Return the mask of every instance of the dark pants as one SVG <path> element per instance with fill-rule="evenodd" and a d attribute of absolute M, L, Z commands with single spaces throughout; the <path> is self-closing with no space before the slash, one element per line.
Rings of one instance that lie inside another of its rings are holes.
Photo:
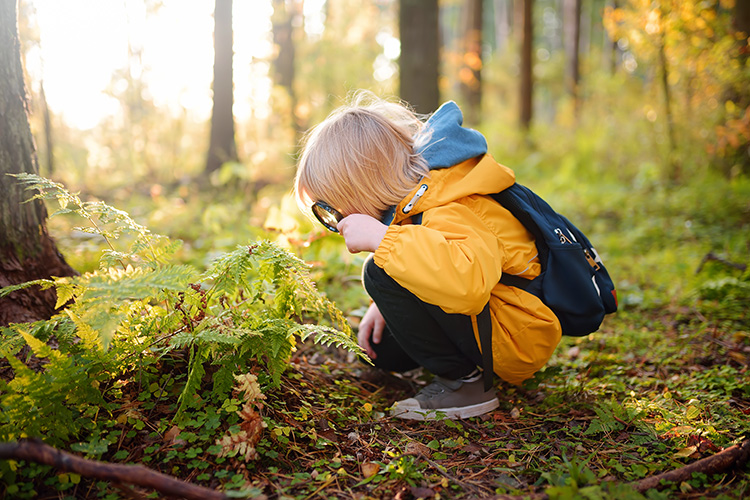
<path fill-rule="evenodd" d="M 457 379 L 468 375 L 482 364 L 482 357 L 474 336 L 470 316 L 445 313 L 440 307 L 425 303 L 390 277 L 382 268 L 378 267 L 370 256 L 364 265 L 363 278 L 365 289 L 378 307 L 385 320 L 386 326 L 380 344 L 371 344 L 378 357 L 372 361 L 376 366 L 389 371 L 401 372 L 421 366 L 436 375 L 450 379 Z"/>

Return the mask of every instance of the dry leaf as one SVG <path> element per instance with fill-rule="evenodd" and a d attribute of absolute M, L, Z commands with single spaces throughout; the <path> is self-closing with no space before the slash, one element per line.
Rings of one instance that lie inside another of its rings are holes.
<path fill-rule="evenodd" d="M 431 454 L 431 449 L 425 445 L 416 441 L 410 441 L 406 447 L 405 454 L 412 455 L 423 455 L 429 457 Z"/>
<path fill-rule="evenodd" d="M 697 450 L 697 446 L 690 446 L 681 449 L 676 452 L 673 456 L 673 458 L 685 458 L 689 457 L 694 454 Z"/>
<path fill-rule="evenodd" d="M 180 444 L 184 444 L 187 442 L 182 439 L 177 439 L 181 432 L 181 429 L 175 425 L 166 432 L 163 437 L 163 441 L 166 443 Z"/>
<path fill-rule="evenodd" d="M 378 473 L 381 467 L 377 464 L 372 462 L 366 462 L 361 464 L 361 470 L 364 477 L 368 478 Z"/>

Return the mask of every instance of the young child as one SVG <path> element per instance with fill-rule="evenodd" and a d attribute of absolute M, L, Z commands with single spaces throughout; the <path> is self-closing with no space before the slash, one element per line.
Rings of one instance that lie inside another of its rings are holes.
<path fill-rule="evenodd" d="M 433 382 L 411 398 L 393 404 L 392 415 L 408 419 L 463 418 L 484 414 L 500 406 L 494 391 L 486 391 L 480 367 L 484 365 L 479 340 L 478 316 L 488 305 L 492 339 L 492 365 L 496 375 L 514 385 L 528 379 L 547 362 L 561 338 L 561 327 L 553 312 L 536 297 L 524 291 L 498 283 L 503 272 L 531 279 L 541 272 L 533 236 L 507 210 L 487 195 L 501 191 L 515 182 L 514 173 L 487 154 L 487 140 L 477 131 L 462 127 L 463 116 L 455 102 L 445 103 L 424 123 L 405 106 L 379 99 L 370 93 L 358 93 L 350 104 L 339 108 L 307 135 L 294 184 L 300 206 L 310 209 L 327 228 L 341 233 L 350 252 L 372 252 L 363 269 L 364 286 L 373 301 L 359 325 L 358 341 L 377 367 L 390 371 L 405 371 L 421 366 L 435 375 Z"/>

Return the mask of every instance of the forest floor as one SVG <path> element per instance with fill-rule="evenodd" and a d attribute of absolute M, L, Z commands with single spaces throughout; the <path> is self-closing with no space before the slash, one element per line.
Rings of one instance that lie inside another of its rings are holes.
<path fill-rule="evenodd" d="M 312 344 L 299 345 L 279 388 L 267 393 L 261 412 L 266 423 L 255 460 L 245 460 L 239 455 L 219 458 L 214 443 L 223 428 L 215 414 L 196 412 L 177 427 L 170 423 L 174 403 L 167 394 L 140 409 L 138 421 L 121 420 L 120 442 L 99 460 L 140 464 L 206 487 L 219 489 L 234 497 L 300 499 L 524 498 L 742 498 L 750 493 L 750 468 L 740 463 L 716 473 L 701 472 L 643 494 L 637 491 L 636 481 L 693 463 L 750 438 L 750 343 L 746 311 L 730 320 L 718 316 L 710 318 L 695 310 L 677 309 L 653 311 L 625 311 L 607 319 L 601 331 L 583 339 L 565 338 L 547 368 L 521 388 L 497 382 L 500 409 L 486 415 L 466 420 L 408 421 L 386 416 L 391 402 L 408 397 L 429 379 L 421 371 L 400 377 L 371 368 L 344 351 Z M 73 476 L 63 479 L 48 467 L 36 467 L 16 493 L 35 491 L 36 498 L 159 498 L 158 493 Z M 179 363 L 162 370 L 179 370 Z"/>
<path fill-rule="evenodd" d="M 455 421 L 413 422 L 384 416 L 383 411 L 394 401 L 411 395 L 425 382 L 420 373 L 398 377 L 326 354 L 298 355 L 279 394 L 269 396 L 268 415 L 308 438 L 287 443 L 273 465 L 257 463 L 248 477 L 267 495 L 280 498 L 490 498 L 500 495 L 548 494 L 553 498 L 642 498 L 629 483 L 686 465 L 750 437 L 750 336 L 747 331 L 723 331 L 719 326 L 709 326 L 703 315 L 681 311 L 625 314 L 608 322 L 601 332 L 584 339 L 565 339 L 548 367 L 522 389 L 498 383 L 499 409 L 482 417 Z M 664 485 L 664 498 L 740 497 L 750 493 L 750 477 L 747 465 L 714 475 L 699 473 L 680 483 Z M 309 417 L 302 421 L 297 418 L 302 407 Z"/>
<path fill-rule="evenodd" d="M 58 447 L 83 458 L 114 464 L 136 464 L 234 498 L 299 499 L 469 499 L 534 498 L 569 499 L 750 498 L 750 467 L 737 459 L 712 472 L 701 462 L 750 440 L 750 314 L 748 310 L 748 275 L 720 261 L 712 275 L 702 270 L 700 283 L 683 286 L 680 295 L 673 290 L 675 281 L 697 276 L 689 267 L 708 251 L 701 244 L 704 232 L 717 241 L 714 247 L 747 249 L 745 225 L 723 216 L 748 202 L 738 189 L 734 204 L 716 204 L 701 233 L 680 210 L 662 210 L 652 197 L 637 206 L 654 212 L 620 224 L 640 228 L 630 247 L 613 240 L 606 245 L 618 251 L 610 262 L 631 280 L 618 283 L 624 299 L 619 312 L 606 318 L 600 331 L 583 338 L 564 338 L 547 366 L 520 388 L 496 381 L 500 407 L 487 415 L 465 420 L 407 421 L 387 416 L 392 402 L 411 396 L 429 381 L 429 373 L 387 374 L 366 365 L 348 351 L 306 342 L 297 346 L 277 388 L 263 386 L 264 399 L 253 403 L 256 414 L 248 417 L 238 392 L 218 398 L 212 388 L 218 368 L 207 361 L 203 377 L 191 378 L 188 348 L 161 349 L 135 368 L 107 375 L 77 343 L 72 325 L 61 320 L 39 330 L 41 345 L 67 332 L 70 351 L 78 354 L 74 370 L 64 370 L 65 360 L 55 362 L 62 370 L 46 379 L 38 375 L 54 362 L 33 357 L 26 346 L 19 356 L 31 369 L 25 379 L 0 355 L 0 396 L 9 387 L 8 407 L 27 408 L 44 398 L 30 398 L 38 380 L 54 381 L 55 374 L 86 381 L 58 398 L 59 406 L 30 409 L 46 411 L 60 421 L 39 423 L 32 415 L 27 423 L 39 436 L 56 438 Z M 78 499 L 163 498 L 157 490 L 71 472 L 27 460 L 0 460 L 0 498 Z M 314 281 L 349 312 L 358 307 L 346 295 L 348 287 L 361 297 L 357 266 L 342 261 L 340 245 L 320 240 L 319 255 L 304 260 L 326 262 L 324 273 L 313 265 Z M 694 473 L 643 492 L 642 480 L 697 464 Z M 228 451 L 222 440 L 239 435 L 246 423 L 254 423 L 255 441 Z M 83 407 L 75 400 L 100 381 L 104 402 Z M 199 385 L 198 398 L 178 417 L 182 390 L 189 384 Z M 63 418 L 78 426 L 76 435 L 60 434 Z M 692 233 L 662 241 L 675 228 Z M 663 199 L 682 207 L 682 200 L 671 192 Z M 250 371 L 270 379 L 259 362 Z M 171 336 L 178 331 L 150 332 L 154 337 Z M 85 251 L 78 261 L 95 262 Z M 5 418 L 6 428 L 17 428 Z"/>

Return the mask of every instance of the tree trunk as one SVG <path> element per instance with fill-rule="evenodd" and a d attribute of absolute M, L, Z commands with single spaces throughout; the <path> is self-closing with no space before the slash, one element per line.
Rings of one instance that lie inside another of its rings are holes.
<path fill-rule="evenodd" d="M 439 13 L 437 0 L 400 0 L 399 23 L 401 50 L 399 63 L 400 71 L 400 98 L 407 102 L 419 113 L 429 113 L 435 110 L 440 103 L 438 83 L 439 73 L 439 49 L 440 45 L 438 26 Z"/>
<path fill-rule="evenodd" d="M 750 36 L 750 3 L 745 0 L 737 0 L 732 13 L 732 20 L 733 28 L 738 32 L 743 32 L 746 36 Z M 743 62 L 746 59 L 750 52 L 747 45 L 747 41 L 745 38 L 744 43 L 741 42 L 738 44 L 741 48 L 741 53 Z"/>
<path fill-rule="evenodd" d="M 483 0 L 467 0 L 464 5 L 464 23 L 462 65 L 460 72 L 461 89 L 466 105 L 465 114 L 468 125 L 477 125 L 481 120 L 481 101 L 482 97 L 481 72 L 483 64 L 482 58 L 483 30 Z"/>
<path fill-rule="evenodd" d="M 23 173 L 38 173 L 38 166 L 34 144 L 27 117 L 28 103 L 21 62 L 17 25 L 16 0 L 0 0 L 0 287 L 53 276 L 68 276 L 76 274 L 59 253 L 46 228 L 47 211 L 42 201 L 22 203 L 31 196 L 20 187 L 14 178 L 6 174 Z M 56 298 L 54 290 L 41 291 L 35 287 L 13 293 L 0 301 L 0 326 L 15 322 L 26 322 L 47 319 L 54 313 Z"/>
<path fill-rule="evenodd" d="M 564 39 L 566 59 L 566 71 L 565 80 L 567 92 L 573 100 L 575 117 L 578 118 L 580 105 L 579 87 L 580 79 L 580 62 L 579 62 L 581 22 L 581 0 L 564 0 L 563 7 L 564 25 Z"/>
<path fill-rule="evenodd" d="M 611 75 L 615 75 L 617 70 L 619 49 L 618 46 L 617 41 L 614 37 L 606 38 L 612 34 L 608 34 L 605 37 L 609 44 L 610 68 L 609 66 Z M 612 0 L 612 8 L 615 10 L 619 8 L 619 0 Z"/>
<path fill-rule="evenodd" d="M 533 0 L 518 0 L 519 11 L 518 16 L 521 21 L 521 44 L 520 97 L 519 101 L 520 107 L 520 124 L 524 129 L 528 130 L 532 121 L 533 105 L 533 60 L 532 56 L 533 40 Z"/>
<path fill-rule="evenodd" d="M 511 33 L 511 26 L 512 8 L 509 6 L 512 5 L 512 0 L 493 0 L 494 10 L 495 42 L 497 52 L 501 52 L 506 46 Z"/>
<path fill-rule="evenodd" d="M 40 93 L 39 97 L 41 102 L 44 125 L 45 148 L 46 158 L 46 176 L 53 177 L 54 173 L 54 146 L 51 120 L 51 116 L 44 89 L 44 82 L 40 81 Z"/>
<path fill-rule="evenodd" d="M 274 43 L 278 51 L 273 64 L 276 83 L 285 88 L 289 97 L 289 114 L 292 118 L 292 125 L 299 138 L 304 132 L 302 123 L 297 114 L 297 98 L 294 87 L 296 69 L 295 22 L 302 16 L 300 11 L 302 4 L 296 0 L 289 6 L 286 0 L 273 0 L 274 9 L 272 30 Z"/>
<path fill-rule="evenodd" d="M 658 53 L 660 69 L 661 82 L 664 98 L 665 115 L 667 128 L 668 152 L 669 178 L 674 181 L 679 180 L 681 175 L 679 163 L 675 157 L 676 151 L 675 127 L 671 103 L 671 91 L 669 83 L 669 75 L 670 69 L 666 54 L 667 27 L 663 20 L 665 16 L 663 10 L 660 15 L 662 20 L 658 36 Z"/>
<path fill-rule="evenodd" d="M 213 90 L 213 109 L 211 123 L 210 141 L 205 172 L 209 175 L 220 168 L 223 163 L 230 161 L 237 161 L 237 154 L 233 113 L 233 69 L 232 65 L 233 53 L 232 8 L 232 0 L 215 0 L 215 20 L 214 43 L 215 52 Z"/>

